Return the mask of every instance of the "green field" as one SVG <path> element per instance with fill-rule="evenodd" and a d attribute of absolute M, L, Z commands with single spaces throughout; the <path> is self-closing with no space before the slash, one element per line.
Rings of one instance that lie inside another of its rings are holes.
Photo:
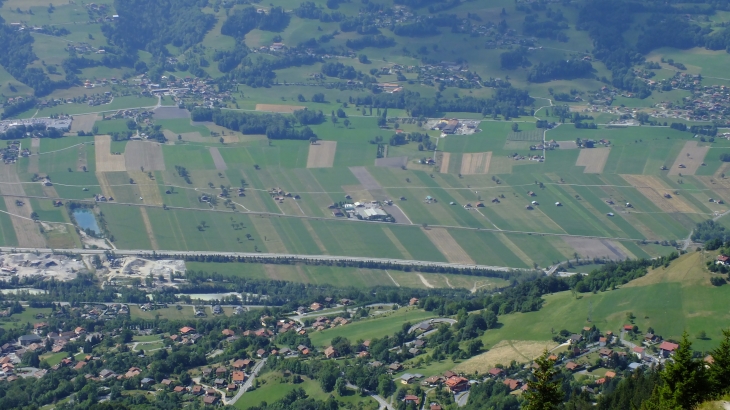
<path fill-rule="evenodd" d="M 249 390 L 243 399 L 236 402 L 235 407 L 241 409 L 246 409 L 260 404 L 261 402 L 272 403 L 282 398 L 288 393 L 297 388 L 301 388 L 306 392 L 308 397 L 317 400 L 326 400 L 331 394 L 324 392 L 317 381 L 304 377 L 302 383 L 296 384 L 287 381 L 281 373 L 275 372 L 270 372 L 259 376 L 257 379 L 262 386 L 254 390 Z M 362 408 L 377 408 L 374 400 L 367 397 L 359 397 L 354 391 L 348 390 L 348 395 L 342 396 L 334 395 L 335 399 L 342 404 L 359 405 L 366 406 Z"/>
<path fill-rule="evenodd" d="M 720 329 L 730 327 L 730 318 L 725 312 L 724 303 L 730 290 L 727 286 L 715 287 L 709 284 L 710 273 L 704 268 L 704 260 L 714 256 L 693 252 L 675 261 L 667 268 L 662 268 L 652 271 L 645 277 L 634 281 L 617 290 L 604 292 L 579 294 L 578 299 L 566 292 L 546 296 L 543 308 L 537 312 L 502 315 L 499 320 L 503 325 L 497 330 L 486 332 L 483 339 L 487 348 L 502 340 L 527 340 L 544 341 L 552 338 L 551 328 L 555 332 L 565 329 L 575 332 L 585 326 L 594 325 L 603 331 L 610 330 L 617 334 L 627 321 L 626 314 L 630 312 L 636 317 L 634 322 L 642 332 L 651 327 L 665 339 L 679 340 L 683 331 L 687 331 L 692 339 L 693 349 L 702 351 L 714 348 L 721 338 Z M 696 335 L 703 330 L 707 332 L 708 338 L 704 340 L 696 339 Z"/>
<path fill-rule="evenodd" d="M 373 318 L 361 320 L 356 322 L 334 328 L 312 333 L 309 335 L 313 345 L 317 347 L 326 347 L 329 343 L 331 339 L 338 336 L 348 338 L 352 343 L 361 340 L 368 340 L 376 338 L 381 338 L 387 335 L 391 335 L 399 330 L 407 323 L 415 324 L 423 320 L 430 318 L 435 317 L 433 313 L 410 307 L 405 307 L 392 312 L 384 313 Z"/>

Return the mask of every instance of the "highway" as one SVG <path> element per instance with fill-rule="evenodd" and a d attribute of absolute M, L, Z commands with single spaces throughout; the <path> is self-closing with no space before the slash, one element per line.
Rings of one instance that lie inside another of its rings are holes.
<path fill-rule="evenodd" d="M 0 247 L 0 251 L 10 253 L 66 253 L 86 255 L 98 255 L 112 252 L 117 255 L 151 257 L 154 253 L 157 258 L 174 258 L 184 256 L 223 256 L 234 257 L 287 259 L 297 261 L 327 261 L 336 262 L 340 261 L 353 262 L 371 262 L 388 263 L 407 266 L 432 267 L 444 267 L 462 269 L 490 270 L 507 272 L 520 270 L 531 271 L 530 269 L 520 269 L 500 266 L 478 265 L 398 259 L 384 258 L 360 257 L 328 255 L 313 255 L 243 252 L 194 251 L 159 250 L 155 251 L 149 250 L 130 250 L 116 249 L 112 250 L 96 249 L 62 249 L 40 248 L 6 247 Z"/>

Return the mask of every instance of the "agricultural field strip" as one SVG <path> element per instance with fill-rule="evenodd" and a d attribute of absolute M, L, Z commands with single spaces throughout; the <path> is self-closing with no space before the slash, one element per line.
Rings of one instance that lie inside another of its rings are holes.
<path fill-rule="evenodd" d="M 454 263 L 388 258 L 363 257 L 330 255 L 311 255 L 246 252 L 191 251 L 162 250 L 155 252 L 158 256 L 162 255 L 213 256 L 242 257 L 258 258 L 287 259 L 306 261 L 317 260 L 325 261 L 372 262 L 389 263 L 414 266 L 462 268 L 493 270 L 509 272 L 519 270 L 534 271 L 534 269 L 484 265 L 471 265 Z M 0 252 L 27 253 L 54 253 L 60 250 L 48 248 L 8 247 L 0 247 Z M 118 248 L 113 251 L 119 255 L 150 257 L 153 251 L 148 249 L 127 250 Z M 63 249 L 62 252 L 83 255 L 103 254 L 109 250 L 101 249 Z"/>
<path fill-rule="evenodd" d="M 243 214 L 273 216 L 317 220 L 323 220 L 331 222 L 346 223 L 355 223 L 370 224 L 381 223 L 389 225 L 399 225 L 412 227 L 413 223 L 397 223 L 374 222 L 354 220 L 285 214 L 268 212 L 245 212 L 216 209 L 195 208 L 171 206 L 166 207 L 170 210 L 176 210 L 214 212 L 236 214 Z M 646 238 L 636 238 L 584 235 L 561 233 L 555 233 L 532 231 L 506 230 L 481 227 L 470 227 L 450 225 L 429 224 L 429 227 L 465 230 L 472 231 L 483 231 L 487 232 L 536 235 L 563 237 L 572 237 L 602 239 L 608 239 L 630 241 L 640 241 Z M 163 208 L 159 206 L 146 204 L 117 202 L 106 202 L 105 205 L 130 206 L 134 206 L 150 208 Z M 0 197 L 8 197 L 38 199 L 60 199 L 46 196 L 16 195 L 8 195 L 0 194 Z M 96 201 L 87 199 L 69 199 L 77 202 L 96 203 Z M 653 212 L 656 213 L 665 214 L 661 212 Z M 50 223 L 58 223 L 56 222 L 47 222 Z"/>

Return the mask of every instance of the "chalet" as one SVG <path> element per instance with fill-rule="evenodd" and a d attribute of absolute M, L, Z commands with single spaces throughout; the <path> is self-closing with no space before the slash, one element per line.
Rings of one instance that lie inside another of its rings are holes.
<path fill-rule="evenodd" d="M 181 334 L 187 334 L 195 332 L 195 328 L 189 327 L 190 326 L 186 326 L 180 329 L 180 331 Z"/>
<path fill-rule="evenodd" d="M 412 306 L 417 305 L 419 301 L 419 299 L 414 297 L 409 300 L 409 305 Z"/>
<path fill-rule="evenodd" d="M 432 387 L 440 384 L 443 382 L 443 378 L 439 376 L 431 376 L 423 381 L 423 384 L 427 385 Z"/>
<path fill-rule="evenodd" d="M 99 377 L 101 380 L 105 380 L 111 378 L 116 377 L 116 374 L 112 371 L 108 369 L 105 369 L 99 372 Z"/>
<path fill-rule="evenodd" d="M 219 376 L 224 375 L 227 373 L 227 369 L 224 367 L 218 367 L 215 372 L 216 376 Z"/>
<path fill-rule="evenodd" d="M 172 390 L 176 393 L 182 393 L 186 391 L 185 387 L 181 386 L 177 386 Z"/>
<path fill-rule="evenodd" d="M 236 333 L 232 330 L 228 329 L 224 329 L 222 332 L 223 335 L 226 336 L 232 336 Z"/>
<path fill-rule="evenodd" d="M 502 375 L 504 371 L 502 370 L 504 369 L 497 368 L 493 368 L 488 371 L 488 374 L 493 377 L 497 377 Z"/>
<path fill-rule="evenodd" d="M 164 379 L 161 381 L 161 385 L 162 384 L 166 386 L 170 386 L 172 382 L 170 379 Z"/>
<path fill-rule="evenodd" d="M 413 404 L 418 405 L 420 402 L 420 398 L 419 400 L 418 396 L 412 395 L 406 395 L 403 400 L 406 404 L 406 405 L 411 404 Z"/>
<path fill-rule="evenodd" d="M 267 356 L 267 352 L 263 349 L 258 349 L 256 352 L 257 356 L 260 358 L 262 358 Z"/>
<path fill-rule="evenodd" d="M 566 364 L 566 369 L 570 371 L 575 371 L 581 368 L 582 366 L 576 363 L 571 361 Z"/>
<path fill-rule="evenodd" d="M 417 379 L 417 375 L 412 374 L 408 373 L 405 373 L 399 377 L 400 381 L 403 384 L 410 384 Z"/>
<path fill-rule="evenodd" d="M 234 371 L 232 375 L 232 380 L 234 383 L 241 384 L 245 382 L 246 377 L 243 371 Z"/>
<path fill-rule="evenodd" d="M 571 344 L 575 344 L 580 342 L 583 340 L 583 336 L 579 334 L 574 334 L 570 336 L 570 342 Z"/>
<path fill-rule="evenodd" d="M 519 381 L 514 379 L 508 378 L 503 381 L 504 385 L 508 387 L 510 391 L 513 391 L 520 387 L 522 383 Z"/>
<path fill-rule="evenodd" d="M 667 357 L 671 355 L 677 350 L 679 346 L 680 345 L 665 341 L 661 343 L 659 347 L 660 353 L 663 357 Z"/>
<path fill-rule="evenodd" d="M 198 385 L 196 385 L 192 387 L 191 392 L 194 395 L 199 395 L 203 394 L 203 390 L 202 386 Z"/>
<path fill-rule="evenodd" d="M 452 371 L 447 371 L 443 373 L 443 376 L 447 379 L 458 375 Z"/>
<path fill-rule="evenodd" d="M 206 405 L 214 405 L 217 403 L 218 399 L 218 397 L 216 396 L 206 396 L 205 398 L 204 396 L 203 403 Z"/>
<path fill-rule="evenodd" d="M 601 347 L 605 347 L 607 343 L 607 338 L 605 337 L 600 337 L 599 340 L 599 346 Z"/>
<path fill-rule="evenodd" d="M 331 358 L 335 358 L 337 355 L 337 353 L 333 346 L 330 346 L 326 348 L 324 352 L 325 357 L 329 359 Z"/>
<path fill-rule="evenodd" d="M 313 311 L 318 311 L 322 309 L 322 305 L 317 302 L 315 302 L 310 305 L 310 310 Z"/>
<path fill-rule="evenodd" d="M 423 332 L 426 332 L 432 330 L 433 328 L 432 324 L 429 322 L 423 322 L 418 325 L 417 330 L 419 330 Z"/>
<path fill-rule="evenodd" d="M 216 378 L 214 381 L 215 386 L 219 388 L 227 384 L 225 380 L 221 378 Z"/>
<path fill-rule="evenodd" d="M 629 332 L 633 331 L 633 325 L 628 324 L 623 326 L 623 331 Z"/>
<path fill-rule="evenodd" d="M 650 343 L 652 343 L 656 341 L 657 340 L 657 336 L 652 333 L 647 333 L 644 337 L 644 341 Z"/>
<path fill-rule="evenodd" d="M 227 386 L 227 391 L 235 391 L 237 388 L 237 384 L 233 383 L 229 383 Z"/>
<path fill-rule="evenodd" d="M 716 259 L 716 264 L 721 265 L 730 265 L 730 257 L 729 257 L 725 255 L 718 255 Z"/>
<path fill-rule="evenodd" d="M 599 349 L 599 356 L 603 358 L 610 357 L 613 355 L 613 350 L 606 348 L 603 348 Z"/>
<path fill-rule="evenodd" d="M 144 387 L 154 384 L 154 379 L 146 377 L 141 380 L 141 386 Z"/>
<path fill-rule="evenodd" d="M 632 351 L 639 359 L 644 359 L 645 355 L 645 348 L 637 346 L 633 348 Z"/>
<path fill-rule="evenodd" d="M 388 370 L 391 372 L 395 372 L 399 371 L 403 369 L 403 367 L 400 363 L 396 362 L 394 363 L 393 363 L 388 366 Z"/>
<path fill-rule="evenodd" d="M 449 392 L 455 393 L 467 390 L 469 386 L 468 380 L 462 377 L 454 375 L 455 376 L 449 377 L 445 382 L 446 387 Z"/>

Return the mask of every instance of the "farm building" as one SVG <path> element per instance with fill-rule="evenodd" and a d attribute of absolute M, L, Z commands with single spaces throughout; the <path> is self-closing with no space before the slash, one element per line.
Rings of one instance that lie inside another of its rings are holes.
<path fill-rule="evenodd" d="M 390 215 L 381 209 L 377 208 L 356 208 L 356 215 L 358 219 L 367 220 L 385 220 L 389 219 Z"/>

